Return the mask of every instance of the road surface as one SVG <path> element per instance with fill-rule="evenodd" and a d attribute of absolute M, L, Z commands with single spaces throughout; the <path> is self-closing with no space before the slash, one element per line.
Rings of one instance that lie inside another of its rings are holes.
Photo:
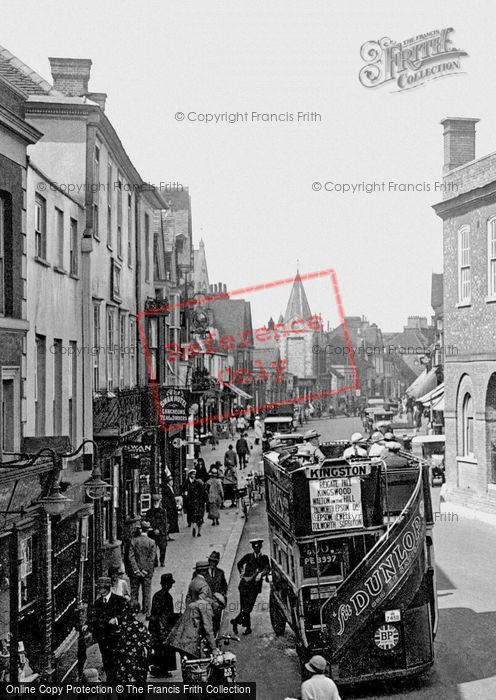
<path fill-rule="evenodd" d="M 496 559 L 495 554 L 496 528 L 470 520 L 458 520 L 439 514 L 439 488 L 434 488 L 433 495 L 437 521 L 434 529 L 437 566 L 437 584 L 440 613 L 439 628 L 435 643 L 436 661 L 432 671 L 417 681 L 369 684 L 341 691 L 342 698 L 396 700 L 495 700 L 496 693 L 496 582 Z M 270 624 L 268 612 L 269 585 L 265 584 L 253 614 L 253 635 L 245 637 L 233 649 L 238 657 L 238 680 L 257 681 L 257 700 L 283 700 L 286 696 L 299 698 L 300 676 L 293 635 L 288 629 L 283 637 L 275 637 Z M 252 508 L 238 551 L 237 559 L 250 550 L 249 540 L 255 536 L 265 537 L 264 552 L 269 551 L 265 507 L 263 503 Z M 338 418 L 334 420 L 312 421 L 309 426 L 322 432 L 322 439 L 348 438 L 355 430 L 361 431 L 361 421 L 353 418 Z M 239 580 L 236 571 L 230 583 L 228 610 L 224 618 L 223 630 L 232 631 L 228 621 L 238 613 L 234 609 L 238 601 L 237 587 Z"/>

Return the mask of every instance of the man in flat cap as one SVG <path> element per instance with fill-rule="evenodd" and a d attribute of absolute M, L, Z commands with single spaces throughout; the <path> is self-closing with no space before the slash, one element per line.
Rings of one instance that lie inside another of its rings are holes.
<path fill-rule="evenodd" d="M 156 553 L 157 549 L 155 541 L 148 536 L 150 528 L 150 523 L 146 521 L 141 521 L 141 533 L 130 541 L 129 560 L 131 568 L 131 592 L 132 600 L 139 602 L 138 598 L 140 588 L 142 588 L 142 609 L 147 619 L 149 619 L 151 606 L 151 584 L 155 565 Z"/>
<path fill-rule="evenodd" d="M 164 567 L 167 546 L 168 530 L 168 526 L 167 511 L 161 506 L 161 496 L 155 493 L 152 497 L 152 506 L 145 514 L 145 520 L 149 522 L 151 526 L 149 535 L 156 542 L 159 555 L 159 566 Z"/>
<path fill-rule="evenodd" d="M 249 541 L 252 546 L 253 552 L 244 555 L 237 565 L 238 570 L 241 576 L 240 582 L 238 587 L 240 595 L 240 614 L 231 620 L 234 633 L 238 634 L 238 624 L 245 627 L 244 635 L 251 634 L 251 620 L 250 616 L 258 596 L 262 589 L 262 579 L 267 577 L 270 572 L 270 565 L 269 558 L 265 555 L 261 553 L 263 539 L 259 538 L 255 538 Z"/>
<path fill-rule="evenodd" d="M 111 592 L 111 579 L 108 577 L 99 577 L 96 583 L 97 596 L 95 602 L 89 607 L 88 614 L 88 625 L 93 637 L 94 641 L 98 644 L 102 658 L 103 665 L 107 678 L 111 675 L 112 669 L 112 651 L 117 625 L 117 619 L 123 612 L 126 606 L 126 600 L 122 597 Z"/>
<path fill-rule="evenodd" d="M 213 597 L 213 593 L 206 579 L 206 575 L 209 567 L 209 562 L 206 560 L 196 562 L 193 572 L 193 576 L 189 585 L 185 601 L 186 605 L 193 600 L 197 600 L 201 593 L 204 598 L 212 601 Z"/>

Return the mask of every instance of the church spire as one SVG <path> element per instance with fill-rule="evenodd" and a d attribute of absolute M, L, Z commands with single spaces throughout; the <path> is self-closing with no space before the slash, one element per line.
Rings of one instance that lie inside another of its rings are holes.
<path fill-rule="evenodd" d="M 293 285 L 284 317 L 284 322 L 297 318 L 306 320 L 312 316 L 309 304 L 307 298 L 298 269 L 293 284 Z"/>

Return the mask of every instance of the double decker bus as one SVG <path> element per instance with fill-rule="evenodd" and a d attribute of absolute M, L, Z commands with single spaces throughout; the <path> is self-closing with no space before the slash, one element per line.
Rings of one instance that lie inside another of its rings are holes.
<path fill-rule="evenodd" d="M 425 672 L 434 662 L 434 638 L 438 620 L 432 530 L 434 525 L 427 464 L 404 451 L 404 467 L 387 470 L 386 463 L 365 458 L 343 459 L 345 443 L 320 444 L 314 464 L 299 458 L 296 446 L 270 450 L 264 454 L 264 464 L 272 573 L 270 597 L 270 620 L 276 635 L 283 635 L 288 624 L 295 634 L 297 651 L 302 665 L 315 653 L 327 658 L 332 677 L 336 682 L 347 684 L 376 679 L 412 676 Z"/>

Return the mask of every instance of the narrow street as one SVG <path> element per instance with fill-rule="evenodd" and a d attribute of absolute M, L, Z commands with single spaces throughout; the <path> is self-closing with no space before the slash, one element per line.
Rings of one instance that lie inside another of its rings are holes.
<path fill-rule="evenodd" d="M 433 506 L 439 517 L 434 531 L 437 563 L 437 586 L 440 615 L 438 632 L 435 643 L 436 657 L 434 668 L 425 676 L 412 681 L 369 684 L 351 689 L 341 689 L 342 697 L 375 700 L 400 700 L 404 698 L 418 698 L 422 700 L 493 700 L 496 696 L 496 662 L 494 658 L 494 649 L 496 641 L 496 590 L 487 586 L 487 582 L 495 578 L 494 538 L 496 534 L 489 526 L 473 520 L 468 521 L 443 519 L 439 511 L 439 487 L 433 490 Z M 268 612 L 269 586 L 265 584 L 253 613 L 253 635 L 243 637 L 233 650 L 238 656 L 238 678 L 243 681 L 256 680 L 258 700 L 283 700 L 286 696 L 298 698 L 300 682 L 299 664 L 295 650 L 292 632 L 288 629 L 283 637 L 276 637 L 271 627 Z M 265 504 L 256 502 L 252 509 L 239 546 L 237 559 L 250 550 L 249 540 L 257 535 L 265 537 L 264 552 L 268 552 L 268 540 Z M 321 432 L 323 440 L 346 438 L 356 430 L 361 430 L 361 422 L 355 418 L 340 418 L 333 420 L 312 421 L 310 426 Z M 224 618 L 223 631 L 231 631 L 230 621 L 238 601 L 238 572 L 234 569 L 229 588 L 229 607 Z"/>

